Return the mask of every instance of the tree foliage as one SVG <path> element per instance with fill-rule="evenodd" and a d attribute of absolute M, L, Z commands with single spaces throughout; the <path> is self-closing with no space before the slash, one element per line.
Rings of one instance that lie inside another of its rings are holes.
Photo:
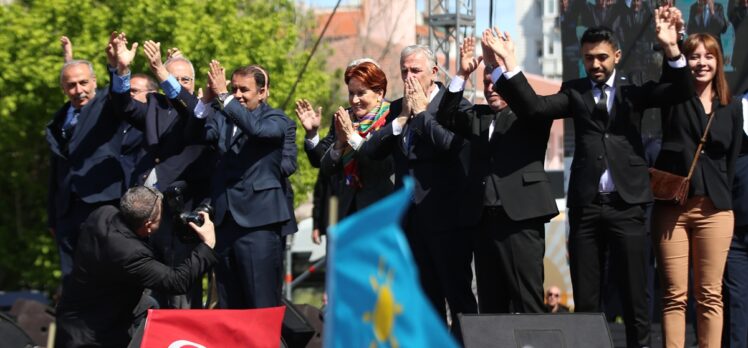
<path fill-rule="evenodd" d="M 100 88 L 108 83 L 104 50 L 110 31 L 125 31 L 130 41 L 141 43 L 148 39 L 160 42 L 164 56 L 167 47 L 179 47 L 195 66 L 198 86 L 204 86 L 210 59 L 218 59 L 229 71 L 241 65 L 260 64 L 270 72 L 271 92 L 269 104 L 280 107 L 309 53 L 299 34 L 311 29 L 309 17 L 298 13 L 292 0 L 257 1 L 247 0 L 172 0 L 161 1 L 143 0 L 80 0 L 73 2 L 65 0 L 27 0 L 0 7 L 0 72 L 0 161 L 3 165 L 0 175 L 0 290 L 31 288 L 50 290 L 57 286 L 59 275 L 56 247 L 46 228 L 46 206 L 49 152 L 43 130 L 53 114 L 66 101 L 59 87 L 59 72 L 62 62 L 59 37 L 66 34 L 73 42 L 75 59 L 90 59 L 94 64 Z M 318 54 L 309 66 L 292 99 L 304 97 L 320 106 L 331 100 L 330 77 L 323 72 L 324 54 Z M 303 130 L 299 127 L 297 142 L 299 146 L 299 171 L 292 178 L 298 202 L 306 199 L 316 177 L 302 150 Z M 148 72 L 145 58 L 140 48 L 133 66 L 134 72 Z M 284 110 L 295 121 L 292 102 Z"/>

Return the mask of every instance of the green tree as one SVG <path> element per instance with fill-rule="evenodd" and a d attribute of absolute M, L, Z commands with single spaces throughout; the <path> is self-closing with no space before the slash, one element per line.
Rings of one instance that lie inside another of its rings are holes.
<path fill-rule="evenodd" d="M 49 152 L 44 136 L 44 127 L 66 100 L 59 87 L 59 72 L 62 62 L 59 37 L 66 34 L 73 41 L 75 58 L 91 60 L 94 64 L 100 89 L 108 83 L 104 51 L 110 31 L 125 31 L 130 42 L 142 42 L 148 38 L 161 43 L 164 51 L 168 47 L 179 47 L 195 66 L 198 86 L 204 86 L 210 59 L 217 59 L 229 70 L 245 64 L 261 64 L 270 72 L 271 92 L 269 103 L 279 108 L 309 54 L 299 34 L 308 31 L 313 23 L 308 14 L 298 14 L 292 0 L 257 1 L 247 0 L 169 0 L 165 1 L 135 0 L 126 1 L 106 0 L 81 0 L 74 2 L 63 0 L 28 0 L 0 7 L 0 78 L 0 163 L 4 163 L 0 175 L 0 289 L 34 288 L 50 291 L 56 287 L 59 277 L 56 247 L 46 228 L 46 208 Z M 325 54 L 318 53 L 309 66 L 292 99 L 304 97 L 322 106 L 331 100 L 330 77 L 323 70 Z M 303 131 L 300 126 L 296 141 L 299 146 L 299 170 L 292 178 L 298 202 L 305 200 L 313 186 L 316 175 L 303 154 Z M 136 72 L 149 72 L 141 49 L 132 68 Z M 284 110 L 295 121 L 292 102 Z"/>

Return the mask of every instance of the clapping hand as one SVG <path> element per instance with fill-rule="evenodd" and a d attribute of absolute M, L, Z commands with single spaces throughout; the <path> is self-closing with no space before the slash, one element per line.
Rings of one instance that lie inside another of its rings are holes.
<path fill-rule="evenodd" d="M 415 76 L 411 76 L 405 80 L 405 102 L 413 115 L 417 115 L 426 110 L 428 103 L 425 92 L 424 92 L 423 88 Z"/>
<path fill-rule="evenodd" d="M 168 78 L 169 74 L 162 62 L 161 57 L 160 47 L 160 43 L 148 40 L 144 42 L 143 50 L 148 60 L 151 71 L 155 74 L 160 82 L 164 81 Z"/>
<path fill-rule="evenodd" d="M 350 137 L 354 131 L 352 122 L 349 113 L 341 105 L 334 115 L 335 128 L 338 148 L 342 148 L 347 144 Z"/>
<path fill-rule="evenodd" d="M 466 38 L 465 39 L 460 47 L 460 65 L 458 70 L 457 75 L 462 77 L 465 80 L 476 70 L 483 58 L 482 56 L 476 57 L 474 53 L 475 49 L 475 38 L 471 36 Z"/>
<path fill-rule="evenodd" d="M 482 37 L 482 44 L 490 49 L 496 55 L 497 63 L 504 66 L 507 71 L 511 71 L 517 66 L 516 61 L 514 44 L 508 32 L 501 33 L 498 27 L 494 27 L 494 30 L 489 29 L 485 30 Z M 484 55 L 488 55 L 485 52 Z"/>
<path fill-rule="evenodd" d="M 183 58 L 183 54 L 182 53 L 178 48 L 174 47 L 167 49 L 167 60 L 174 58 Z"/>
<path fill-rule="evenodd" d="M 321 122 L 322 107 L 318 107 L 316 112 L 309 101 L 305 99 L 301 99 L 296 101 L 296 107 L 295 111 L 297 116 L 301 122 L 303 128 L 305 129 L 307 138 L 314 138 L 317 134 L 317 132 L 320 126 Z"/>
<path fill-rule="evenodd" d="M 135 56 L 137 50 L 138 44 L 137 42 L 133 43 L 130 49 L 127 48 L 127 40 L 125 32 L 120 32 L 114 40 L 114 49 L 116 60 L 117 67 L 117 71 L 120 76 L 127 74 L 129 71 L 129 67 L 133 60 Z"/>

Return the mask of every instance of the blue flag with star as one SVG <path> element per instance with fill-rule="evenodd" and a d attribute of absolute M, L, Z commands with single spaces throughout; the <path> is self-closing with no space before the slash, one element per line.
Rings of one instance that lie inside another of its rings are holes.
<path fill-rule="evenodd" d="M 399 222 L 410 204 L 414 185 L 411 178 L 405 178 L 405 187 L 369 207 L 341 221 L 330 230 L 327 276 L 327 289 L 329 301 L 325 320 L 324 347 L 457 347 L 455 340 L 448 332 L 443 319 L 439 319 L 421 289 L 416 266 Z"/>

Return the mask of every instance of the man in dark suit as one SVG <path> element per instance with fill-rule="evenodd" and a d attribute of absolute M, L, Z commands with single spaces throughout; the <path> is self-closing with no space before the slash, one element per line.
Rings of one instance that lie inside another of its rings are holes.
<path fill-rule="evenodd" d="M 418 268 L 422 287 L 437 312 L 444 318 L 446 314 L 445 299 L 449 306 L 453 325 L 453 332 L 459 334 L 457 313 L 474 313 L 478 310 L 471 288 L 472 281 L 470 237 L 461 233 L 458 219 L 459 197 L 465 181 L 467 160 L 467 147 L 463 139 L 437 123 L 434 116 L 445 92 L 446 88 L 435 81 L 438 69 L 434 55 L 428 47 L 421 45 L 405 47 L 401 54 L 400 64 L 406 92 L 405 97 L 392 102 L 388 124 L 373 133 L 370 139 L 363 143 L 359 151 L 377 160 L 392 155 L 395 167 L 395 187 L 401 187 L 405 176 L 412 176 L 415 181 L 415 191 L 412 199 L 413 203 L 404 218 L 403 226 Z M 469 103 L 462 99 L 460 109 L 469 108 Z"/>
<path fill-rule="evenodd" d="M 48 203 L 48 227 L 55 236 L 60 254 L 63 285 L 72 270 L 72 263 L 79 225 L 98 206 L 117 200 L 122 195 L 124 184 L 124 173 L 119 161 L 122 134 L 119 130 L 120 122 L 111 116 L 107 90 L 96 90 L 97 84 L 96 77 L 91 63 L 83 60 L 71 60 L 63 66 L 60 76 L 61 87 L 69 101 L 54 115 L 52 121 L 46 126 L 46 139 L 51 149 Z"/>
<path fill-rule="evenodd" d="M 744 120 L 744 128 L 741 151 L 737 160 L 733 185 L 733 211 L 735 219 L 734 232 L 728 255 L 726 268 L 724 276 L 725 291 L 725 318 L 723 340 L 723 347 L 748 347 L 748 295 L 748 257 L 748 118 L 748 89 L 742 97 L 742 105 Z"/>
<path fill-rule="evenodd" d="M 217 260 L 212 248 L 215 244 L 215 231 L 208 215 L 202 212 L 203 226 L 189 225 L 202 241 L 191 250 L 190 256 L 176 267 L 167 266 L 157 260 L 147 240 L 149 235 L 158 230 L 162 215 L 162 194 L 151 188 L 140 186 L 128 190 L 120 200 L 120 208 L 113 206 L 104 206 L 95 210 L 82 225 L 71 281 L 63 293 L 56 312 L 58 329 L 56 347 L 125 347 L 130 342 L 135 318 L 141 313 L 132 313 L 146 288 L 172 293 L 185 293 L 191 284 L 197 281 Z"/>
<path fill-rule="evenodd" d="M 161 61 L 160 44 L 149 40 L 144 43 L 144 50 L 152 72 L 160 82 L 165 94 L 151 93 L 145 95 L 146 102 L 142 103 L 132 98 L 130 84 L 130 65 L 135 55 L 135 46 L 127 50 L 125 33 L 120 33 L 114 41 L 117 60 L 117 70 L 112 79 L 112 102 L 114 113 L 145 134 L 144 141 L 130 177 L 130 185 L 144 185 L 164 192 L 176 182 L 186 184 L 184 195 L 184 208 L 188 210 L 208 196 L 207 184 L 213 162 L 213 154 L 207 146 L 189 141 L 202 131 L 203 123 L 194 117 L 194 106 L 198 103 L 194 94 L 194 70 L 191 63 L 181 56 L 170 58 L 164 65 Z M 158 256 L 168 265 L 177 265 L 188 256 L 192 248 L 178 240 L 176 230 L 187 228 L 174 218 L 178 213 L 165 206 L 165 218 L 159 231 L 151 239 Z M 201 284 L 195 284 L 187 297 L 182 296 L 167 298 L 160 294 L 154 294 L 163 308 L 201 308 Z"/>
<path fill-rule="evenodd" d="M 541 313 L 545 311 L 543 296 L 543 260 L 545 249 L 544 226 L 558 211 L 551 192 L 550 181 L 544 170 L 545 153 L 553 119 L 537 121 L 517 117 L 493 88 L 491 77 L 492 67 L 488 66 L 484 75 L 484 93 L 489 105 L 476 105 L 463 112 L 458 110 L 465 82 L 480 63 L 479 59 L 473 58 L 474 38 L 468 37 L 460 49 L 460 67 L 443 98 L 436 118 L 449 129 L 470 141 L 471 155 L 466 188 L 460 208 L 460 221 L 469 229 L 478 231 L 475 246 L 475 262 L 479 301 L 481 313 Z"/>
<path fill-rule="evenodd" d="M 517 66 L 511 39 L 505 34 L 499 39 L 488 30 L 483 37 L 492 52 L 484 52 L 484 56 L 496 53 L 498 61 L 503 61 L 507 72 L 500 68 L 494 70 L 492 77 L 497 90 L 519 117 L 540 120 L 565 117 L 574 118 L 576 142 L 568 189 L 569 223 L 569 257 L 576 312 L 601 312 L 600 292 L 604 277 L 602 273 L 607 251 L 615 258 L 620 269 L 613 270 L 621 290 L 628 347 L 650 346 L 650 327 L 646 287 L 646 254 L 645 204 L 652 201 L 648 172 L 641 140 L 641 119 L 643 110 L 650 107 L 659 107 L 684 100 L 691 96 L 690 73 L 677 45 L 677 12 L 663 7 L 656 11 L 658 39 L 671 66 L 677 68 L 669 75 L 673 83 L 659 83 L 649 82 L 640 86 L 630 84 L 616 73 L 615 67 L 621 56 L 615 36 L 609 29 L 596 27 L 587 29 L 581 39 L 582 55 L 588 77 L 564 82 L 559 93 L 544 97 L 537 96 Z"/>
<path fill-rule="evenodd" d="M 689 14 L 689 19 L 686 27 L 689 33 L 707 33 L 713 35 L 722 48 L 721 34 L 726 32 L 728 26 L 728 22 L 725 16 L 723 5 L 712 0 L 698 0 L 690 7 Z"/>
<path fill-rule="evenodd" d="M 284 176 L 281 171 L 284 142 L 289 123 L 294 123 L 279 110 L 273 109 L 266 103 L 268 74 L 261 68 L 253 65 L 239 68 L 233 72 L 231 82 L 234 94 L 228 94 L 224 70 L 217 61 L 212 61 L 208 78 L 208 87 L 203 98 L 195 108 L 196 117 L 207 119 L 203 139 L 215 145 L 219 153 L 218 165 L 213 174 L 211 186 L 211 200 L 215 208 L 215 218 L 219 237 L 216 249 L 219 255 L 219 263 L 216 269 L 220 306 L 224 308 L 260 308 L 280 305 L 280 292 L 283 244 L 281 234 L 283 224 L 293 217 L 283 187 Z"/>

